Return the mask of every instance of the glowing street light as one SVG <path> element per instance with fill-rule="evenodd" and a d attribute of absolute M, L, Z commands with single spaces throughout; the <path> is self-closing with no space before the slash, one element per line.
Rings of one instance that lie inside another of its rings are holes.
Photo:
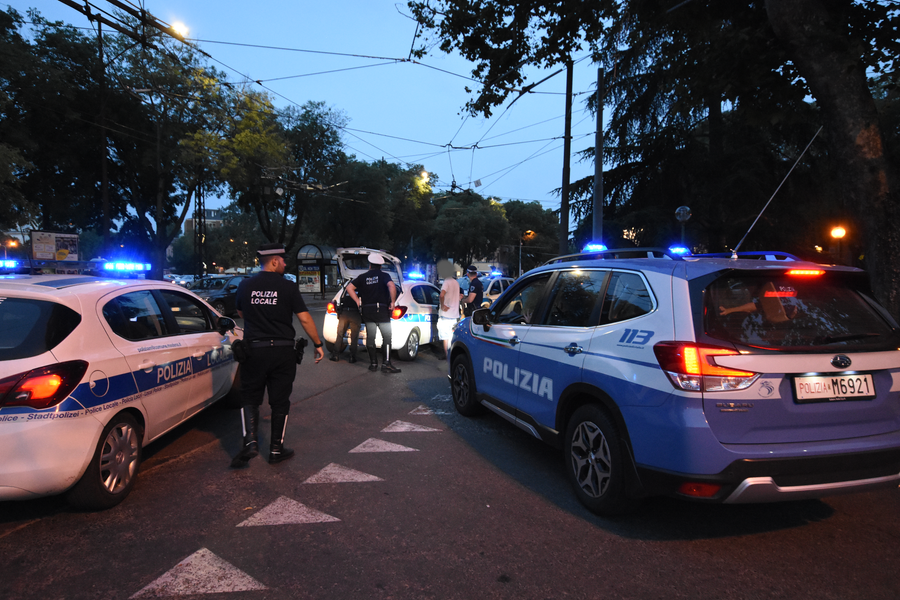
<path fill-rule="evenodd" d="M 189 28 L 183 23 L 179 21 L 172 24 L 171 27 L 172 31 L 183 40 L 187 36 L 189 32 Z"/>
<path fill-rule="evenodd" d="M 526 239 L 530 240 L 537 234 L 532 230 L 526 230 L 519 238 L 519 277 L 521 277 L 523 273 L 522 268 L 522 248 L 523 240 Z"/>
<path fill-rule="evenodd" d="M 836 226 L 832 228 L 830 234 L 833 239 L 837 240 L 839 248 L 838 255 L 838 260 L 843 261 L 842 240 L 846 236 L 847 230 L 842 226 Z"/>
<path fill-rule="evenodd" d="M 7 248 L 14 248 L 18 246 L 18 241 L 16 240 L 9 240 L 9 241 L 4 244 L 3 243 L 4 251 L 4 259 L 8 259 L 7 250 Z"/>

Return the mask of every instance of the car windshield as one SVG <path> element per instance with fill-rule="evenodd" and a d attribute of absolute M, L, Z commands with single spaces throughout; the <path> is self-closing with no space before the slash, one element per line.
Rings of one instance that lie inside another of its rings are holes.
<path fill-rule="evenodd" d="M 898 331 L 873 308 L 871 300 L 843 278 L 824 275 L 800 277 L 796 276 L 738 275 L 722 277 L 708 286 L 705 296 L 705 329 L 708 336 L 742 345 L 769 348 L 831 351 L 837 349 L 875 349 L 888 346 L 896 347 Z"/>

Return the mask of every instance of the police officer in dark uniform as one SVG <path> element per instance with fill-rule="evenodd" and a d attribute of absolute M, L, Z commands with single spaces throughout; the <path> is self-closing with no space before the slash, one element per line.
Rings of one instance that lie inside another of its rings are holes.
<path fill-rule="evenodd" d="M 466 270 L 469 283 L 468 294 L 465 301 L 466 305 L 464 316 L 471 316 L 473 311 L 481 307 L 483 300 L 483 291 L 484 293 L 483 283 L 478 279 L 476 266 L 470 264 Z"/>
<path fill-rule="evenodd" d="M 345 290 L 341 297 L 337 310 L 339 315 L 337 330 L 337 337 L 332 354 L 329 360 L 337 362 L 343 350 L 343 339 L 344 333 L 349 328 L 350 333 L 349 350 L 350 354 L 348 362 L 353 363 L 357 362 L 358 339 L 361 322 L 361 316 L 358 305 Z"/>
<path fill-rule="evenodd" d="M 400 369 L 393 366 L 391 362 L 390 349 L 392 338 L 390 318 L 397 298 L 396 287 L 389 274 L 380 270 L 385 261 L 380 254 L 370 253 L 367 258 L 371 268 L 348 284 L 346 292 L 359 306 L 366 329 L 366 347 L 370 360 L 369 371 L 376 371 L 378 367 L 376 348 L 376 327 L 381 333 L 383 358 L 381 370 L 388 373 L 400 373 Z"/>
<path fill-rule="evenodd" d="M 259 409 L 266 389 L 272 411 L 269 463 L 274 464 L 292 458 L 295 450 L 283 448 L 284 439 L 293 383 L 296 375 L 297 357 L 295 350 L 293 316 L 297 315 L 305 332 L 314 344 L 317 364 L 323 357 L 322 344 L 314 322 L 302 298 L 297 284 L 284 278 L 285 263 L 284 258 L 285 248 L 280 244 L 264 244 L 257 250 L 262 271 L 240 283 L 236 297 L 237 312 L 244 320 L 244 340 L 249 350 L 249 358 L 241 365 L 243 445 L 241 452 L 233 459 L 231 467 L 241 467 L 258 454 L 258 439 Z"/>

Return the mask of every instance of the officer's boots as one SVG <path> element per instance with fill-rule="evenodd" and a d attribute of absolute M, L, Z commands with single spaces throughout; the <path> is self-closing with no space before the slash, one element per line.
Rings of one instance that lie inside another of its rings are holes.
<path fill-rule="evenodd" d="M 367 352 L 369 356 L 370 361 L 370 365 L 368 368 L 368 370 L 373 372 L 378 370 L 377 350 L 374 348 L 367 348 Z"/>
<path fill-rule="evenodd" d="M 248 461 L 258 455 L 258 434 L 259 412 L 258 406 L 252 405 L 242 406 L 241 412 L 242 418 L 243 438 L 241 451 L 232 459 L 231 468 L 239 468 L 247 466 Z"/>
<path fill-rule="evenodd" d="M 385 344 L 382 349 L 384 353 L 381 371 L 389 373 L 400 373 L 401 369 L 394 367 L 391 362 L 390 353 L 390 345 Z"/>
<path fill-rule="evenodd" d="M 293 449 L 284 448 L 283 444 L 284 440 L 287 419 L 288 415 L 279 415 L 273 414 L 271 418 L 272 420 L 272 427 L 270 448 L 269 463 L 274 464 L 287 460 L 294 456 L 295 452 Z"/>
<path fill-rule="evenodd" d="M 348 357 L 348 362 L 352 364 L 357 362 L 356 351 L 354 347 L 352 350 L 351 348 L 349 359 Z"/>

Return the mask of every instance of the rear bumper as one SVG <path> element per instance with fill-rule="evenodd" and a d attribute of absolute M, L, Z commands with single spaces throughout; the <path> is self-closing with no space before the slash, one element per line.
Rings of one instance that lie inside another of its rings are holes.
<path fill-rule="evenodd" d="M 900 482 L 900 448 L 893 449 L 809 457 L 736 460 L 720 473 L 709 475 L 695 475 L 662 471 L 639 466 L 637 470 L 641 485 L 645 493 L 672 495 L 708 502 L 725 503 L 757 503 L 818 498 L 833 495 L 858 492 L 887 487 L 897 487 Z M 722 486 L 717 493 L 707 498 L 694 498 L 678 492 L 683 483 L 701 483 Z"/>

